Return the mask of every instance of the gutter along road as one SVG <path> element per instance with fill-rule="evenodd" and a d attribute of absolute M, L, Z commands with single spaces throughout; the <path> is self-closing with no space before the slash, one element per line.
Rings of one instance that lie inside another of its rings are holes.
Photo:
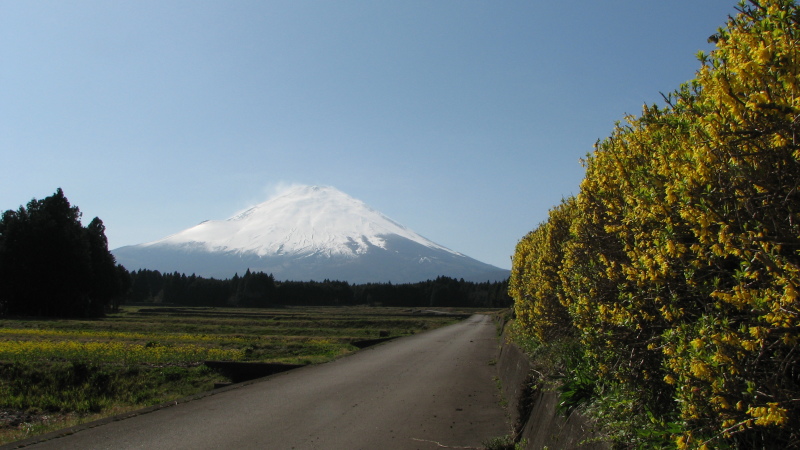
<path fill-rule="evenodd" d="M 483 441 L 510 433 L 506 413 L 500 404 L 500 393 L 493 378 L 496 371 L 490 361 L 497 359 L 499 349 L 494 322 L 489 316 L 475 315 L 459 323 L 372 347 L 329 363 L 301 368 L 223 390 L 214 394 L 117 421 L 102 421 L 96 426 L 83 427 L 73 434 L 54 438 L 58 432 L 43 436 L 41 442 L 21 441 L 2 448 L 14 448 L 21 444 L 30 444 L 31 449 L 219 449 L 399 449 L 480 448 Z"/>

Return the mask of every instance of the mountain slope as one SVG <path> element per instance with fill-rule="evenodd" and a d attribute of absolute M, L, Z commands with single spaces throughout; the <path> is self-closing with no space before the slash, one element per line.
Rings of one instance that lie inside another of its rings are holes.
<path fill-rule="evenodd" d="M 132 270 L 143 268 L 168 272 L 194 273 L 201 276 L 227 278 L 247 270 L 271 273 L 279 280 L 339 279 L 354 283 L 377 282 L 412 282 L 435 278 L 442 275 L 476 281 L 501 280 L 508 276 L 508 271 L 478 261 L 434 243 L 357 200 L 331 187 L 299 186 L 226 220 L 206 221 L 196 226 L 154 242 L 119 248 L 112 251 L 119 263 Z"/>

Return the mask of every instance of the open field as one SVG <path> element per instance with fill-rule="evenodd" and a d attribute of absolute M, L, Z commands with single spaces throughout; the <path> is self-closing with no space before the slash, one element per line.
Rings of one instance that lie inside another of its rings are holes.
<path fill-rule="evenodd" d="M 249 309 L 129 307 L 102 319 L 86 320 L 49 319 L 0 319 L 0 444 L 83 422 L 177 399 L 212 389 L 215 384 L 231 381 L 227 375 L 209 368 L 203 362 L 210 360 L 292 364 L 310 364 L 324 362 L 355 351 L 365 341 L 414 334 L 455 322 L 458 316 L 435 315 L 411 309 L 360 307 L 297 307 L 274 309 Z M 469 314 L 476 310 L 459 310 L 454 312 Z"/>

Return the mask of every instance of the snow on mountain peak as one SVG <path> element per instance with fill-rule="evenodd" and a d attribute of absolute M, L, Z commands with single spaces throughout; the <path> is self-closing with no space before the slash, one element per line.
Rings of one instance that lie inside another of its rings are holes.
<path fill-rule="evenodd" d="M 210 220 L 178 233 L 144 245 L 202 245 L 207 251 L 232 251 L 238 253 L 254 253 L 260 256 L 314 254 L 324 256 L 356 256 L 367 252 L 370 247 L 385 248 L 385 237 L 395 235 L 406 238 L 430 248 L 443 250 L 456 255 L 460 254 L 439 245 L 406 228 L 365 204 L 332 187 L 300 185 L 290 188 L 262 203 L 237 214 L 226 220 Z"/>

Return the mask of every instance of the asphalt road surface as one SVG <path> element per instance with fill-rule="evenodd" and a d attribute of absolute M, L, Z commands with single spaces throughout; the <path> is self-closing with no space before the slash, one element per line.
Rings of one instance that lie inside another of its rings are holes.
<path fill-rule="evenodd" d="M 507 435 L 510 429 L 494 377 L 496 369 L 492 363 L 499 353 L 494 322 L 488 316 L 476 315 L 457 324 L 389 342 L 326 364 L 311 366 L 272 376 L 251 384 L 238 385 L 218 393 L 125 419 L 84 428 L 72 434 L 32 444 L 31 449 L 342 449 L 404 449 L 479 448 L 487 439 Z"/>

